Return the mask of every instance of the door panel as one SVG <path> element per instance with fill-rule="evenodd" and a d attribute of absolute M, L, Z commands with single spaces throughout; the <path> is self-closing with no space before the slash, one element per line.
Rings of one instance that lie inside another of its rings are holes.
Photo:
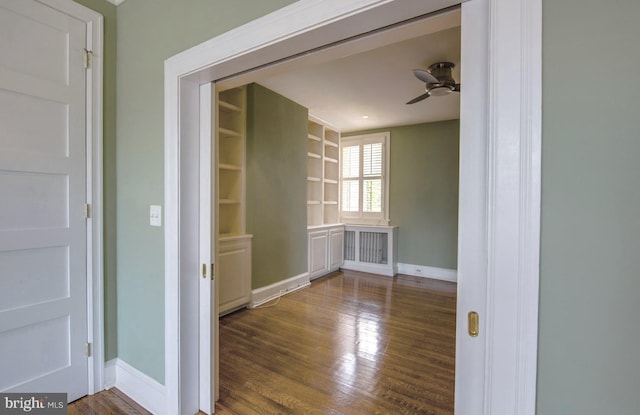
<path fill-rule="evenodd" d="M 86 221 L 83 208 L 86 198 L 85 72 L 83 58 L 86 36 L 86 24 L 65 14 L 31 0 L 3 0 L 0 8 L 0 151 L 0 297 L 0 391 L 17 392 L 67 392 L 70 401 L 88 394 L 87 347 L 87 296 Z"/>
<path fill-rule="evenodd" d="M 324 273 L 328 270 L 328 254 L 327 250 L 328 238 L 328 232 L 324 230 L 309 233 L 309 274 L 311 278 L 317 275 L 320 275 Z"/>
<path fill-rule="evenodd" d="M 243 240 L 231 241 L 219 240 L 218 267 L 218 287 L 219 313 L 222 314 L 238 307 L 248 304 L 251 299 L 251 239 L 241 239 Z"/>
<path fill-rule="evenodd" d="M 337 270 L 343 265 L 344 261 L 344 231 L 341 229 L 334 229 L 329 231 L 330 258 L 329 270 Z"/>

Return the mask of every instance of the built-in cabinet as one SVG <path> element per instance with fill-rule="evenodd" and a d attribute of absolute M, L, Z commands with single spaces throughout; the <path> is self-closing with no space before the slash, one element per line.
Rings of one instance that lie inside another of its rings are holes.
<path fill-rule="evenodd" d="M 330 272 L 338 270 L 343 265 L 344 241 L 344 226 L 339 224 L 337 225 L 326 225 L 309 228 L 308 233 L 308 241 L 309 275 L 310 279 L 317 278 Z"/>
<path fill-rule="evenodd" d="M 340 133 L 335 128 L 311 116 L 308 121 L 308 143 L 307 208 L 309 275 L 310 279 L 316 278 L 338 269 L 343 265 L 344 227 L 339 223 L 339 157 Z"/>
<path fill-rule="evenodd" d="M 251 299 L 251 235 L 243 235 L 243 236 L 220 238 L 218 246 L 218 288 L 219 312 L 221 315 L 232 311 L 247 305 Z"/>
<path fill-rule="evenodd" d="M 383 275 L 394 276 L 397 272 L 398 242 L 398 226 L 393 226 L 344 225 L 344 263 L 342 268 Z"/>
<path fill-rule="evenodd" d="M 245 200 L 246 176 L 246 93 L 245 86 L 218 92 L 216 120 L 216 145 L 218 240 L 218 263 L 217 272 L 219 296 L 219 310 L 221 314 L 236 309 L 249 303 L 251 298 L 251 235 L 246 235 L 245 218 L 246 204 Z"/>
<path fill-rule="evenodd" d="M 328 236 L 329 260 L 329 267 L 328 271 L 333 271 L 338 269 L 343 266 L 344 260 L 344 227 L 340 226 L 335 228 L 329 229 Z"/>

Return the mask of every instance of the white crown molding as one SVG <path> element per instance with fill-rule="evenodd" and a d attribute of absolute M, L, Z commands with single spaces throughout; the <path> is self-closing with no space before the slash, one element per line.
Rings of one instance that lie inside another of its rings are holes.
<path fill-rule="evenodd" d="M 120 4 L 124 3 L 125 0 L 105 0 L 108 1 L 110 3 L 115 5 L 116 6 L 120 5 Z"/>

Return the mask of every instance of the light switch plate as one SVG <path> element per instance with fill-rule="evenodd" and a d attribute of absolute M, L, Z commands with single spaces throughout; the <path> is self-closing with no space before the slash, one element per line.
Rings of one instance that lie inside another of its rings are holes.
<path fill-rule="evenodd" d="M 149 218 L 150 222 L 150 226 L 154 226 L 158 227 L 162 226 L 162 207 L 159 205 L 150 205 L 150 214 Z"/>

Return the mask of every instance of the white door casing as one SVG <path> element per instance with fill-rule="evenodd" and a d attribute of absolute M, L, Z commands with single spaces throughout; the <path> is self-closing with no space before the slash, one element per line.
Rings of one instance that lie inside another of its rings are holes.
<path fill-rule="evenodd" d="M 101 55 L 102 20 L 98 14 L 67 0 L 20 1 L 4 0 L 0 5 L 0 118 L 0 190 L 4 197 L 0 209 L 0 332 L 0 370 L 3 374 L 0 390 L 32 392 L 67 392 L 70 401 L 102 387 L 102 301 L 101 208 L 101 68 L 84 70 L 84 48 Z M 94 204 L 94 217 L 85 220 L 84 203 Z M 101 343 L 94 348 L 95 358 L 86 358 L 86 343 Z M 98 286 L 97 304 L 91 293 Z"/>
<path fill-rule="evenodd" d="M 461 162 L 468 164 L 460 170 L 460 226 L 470 226 L 461 233 L 459 243 L 456 414 L 535 414 L 540 191 L 540 126 L 541 0 L 472 0 L 462 5 L 462 82 L 467 85 L 461 95 Z M 197 139 L 182 108 L 191 93 L 193 83 L 202 84 L 365 32 L 453 5 L 455 1 L 435 0 L 301 0 L 277 11 L 178 54 L 165 62 L 165 195 L 166 217 L 165 239 L 166 381 L 169 413 L 179 413 L 188 404 L 184 379 L 198 375 L 185 370 L 190 358 L 179 347 L 187 341 L 180 338 L 194 317 L 183 313 L 183 304 L 194 299 L 178 289 L 188 276 L 183 271 L 193 268 L 182 253 L 187 215 L 181 210 L 192 196 L 183 188 L 184 176 L 190 172 L 183 152 L 189 152 Z M 466 333 L 466 315 L 471 309 L 481 314 L 480 336 L 471 340 Z"/>

